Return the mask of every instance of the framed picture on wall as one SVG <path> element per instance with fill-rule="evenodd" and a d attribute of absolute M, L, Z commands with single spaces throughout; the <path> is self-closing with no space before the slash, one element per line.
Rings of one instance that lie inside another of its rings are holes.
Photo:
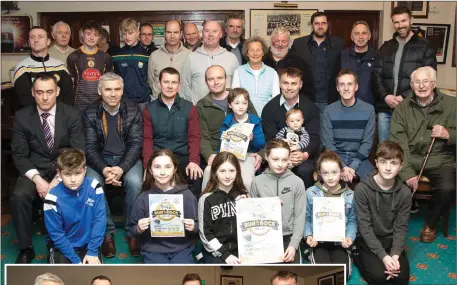
<path fill-rule="evenodd" d="M 404 6 L 408 7 L 411 11 L 414 18 L 428 18 L 429 6 L 429 2 L 427 1 L 392 1 L 392 9 L 397 6 Z"/>
<path fill-rule="evenodd" d="M 339 272 L 335 273 L 335 285 L 344 285 L 345 283 L 345 276 L 344 271 Z"/>
<path fill-rule="evenodd" d="M 414 32 L 419 31 L 418 35 L 424 37 L 429 40 L 432 45 L 436 51 L 436 58 L 438 64 L 446 64 L 446 59 L 448 47 L 449 39 L 450 28 L 450 24 L 434 24 L 416 23 L 412 23 L 412 29 Z"/>
<path fill-rule="evenodd" d="M 331 275 L 330 275 L 318 278 L 318 284 L 316 285 L 335 285 L 335 275 L 333 274 Z"/>
<path fill-rule="evenodd" d="M 259 36 L 265 39 L 268 44 L 270 41 L 270 37 L 274 29 L 281 26 L 289 29 L 290 33 L 290 40 L 292 41 L 296 38 L 310 34 L 312 30 L 310 23 L 310 19 L 312 14 L 318 11 L 317 9 L 296 9 L 292 10 L 282 9 L 250 9 L 250 36 Z"/>
<path fill-rule="evenodd" d="M 221 275 L 220 278 L 220 285 L 243 285 L 243 276 L 222 275 Z"/>
<path fill-rule="evenodd" d="M 1 54 L 29 53 L 31 50 L 28 39 L 29 39 L 29 34 L 32 24 L 32 20 L 31 16 L 5 16 L 1 15 Z"/>

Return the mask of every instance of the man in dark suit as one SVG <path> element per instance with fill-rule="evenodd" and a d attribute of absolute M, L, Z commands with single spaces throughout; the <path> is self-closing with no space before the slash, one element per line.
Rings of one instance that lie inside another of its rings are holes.
<path fill-rule="evenodd" d="M 315 93 L 315 99 L 313 100 L 319 108 L 320 120 L 322 123 L 323 119 L 324 110 L 327 105 L 339 100 L 339 95 L 336 89 L 335 79 L 341 68 L 340 63 L 341 52 L 344 47 L 344 41 L 337 37 L 330 36 L 328 33 L 328 24 L 327 15 L 323 12 L 316 12 L 311 17 L 311 22 L 313 31 L 310 35 L 295 39 L 291 48 L 290 52 L 298 57 L 309 69 L 313 78 Z"/>
<path fill-rule="evenodd" d="M 32 95 L 36 102 L 16 112 L 13 128 L 12 149 L 14 163 L 20 174 L 15 186 L 13 194 L 10 200 L 12 220 L 17 232 L 20 253 L 15 263 L 29 263 L 36 257 L 32 244 L 32 204 L 38 195 L 42 200 L 49 190 L 57 184 L 60 178 L 56 176 L 56 161 L 58 156 L 64 148 L 78 148 L 84 150 L 84 137 L 79 110 L 72 107 L 56 101 L 60 91 L 55 77 L 48 73 L 38 73 L 35 78 L 32 88 Z"/>

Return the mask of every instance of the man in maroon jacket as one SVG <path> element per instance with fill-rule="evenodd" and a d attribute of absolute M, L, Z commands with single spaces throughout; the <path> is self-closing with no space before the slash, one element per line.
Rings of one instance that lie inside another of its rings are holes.
<path fill-rule="evenodd" d="M 159 81 L 161 90 L 158 99 L 147 104 L 144 110 L 144 127 L 143 160 L 144 168 L 146 169 L 150 157 L 153 151 L 163 149 L 170 149 L 178 158 L 180 162 L 180 171 L 186 179 L 190 189 L 198 199 L 200 195 L 203 171 L 200 167 L 200 132 L 198 115 L 195 106 L 191 103 L 179 97 L 178 91 L 180 86 L 180 74 L 175 68 L 167 67 L 162 70 L 159 75 Z"/>

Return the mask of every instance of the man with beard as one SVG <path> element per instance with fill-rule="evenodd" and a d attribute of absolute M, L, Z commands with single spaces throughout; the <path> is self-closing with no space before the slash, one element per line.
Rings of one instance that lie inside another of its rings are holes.
<path fill-rule="evenodd" d="M 370 40 L 371 36 L 368 23 L 364 21 L 358 21 L 354 23 L 351 34 L 351 38 L 353 42 L 352 46 L 342 51 L 341 56 L 341 69 L 350 69 L 356 73 L 358 77 L 358 89 L 356 93 L 356 98 L 360 99 L 374 106 L 374 100 L 371 80 L 374 62 L 377 51 L 368 45 L 368 41 Z"/>
<path fill-rule="evenodd" d="M 242 52 L 244 41 L 241 37 L 244 29 L 244 19 L 241 15 L 237 14 L 232 14 L 227 16 L 225 23 L 225 28 L 226 36 L 222 37 L 219 42 L 220 46 L 227 49 L 227 51 L 232 52 L 237 58 L 240 65 L 247 63 L 247 59 L 242 55 Z"/>
<path fill-rule="evenodd" d="M 402 6 L 398 6 L 393 9 L 391 16 L 394 27 L 396 31 L 391 40 L 385 42 L 381 47 L 375 61 L 373 77 L 373 88 L 376 98 L 376 110 L 378 114 L 378 129 L 379 143 L 389 138 L 389 128 L 393 110 L 406 97 L 411 93 L 410 80 L 411 73 L 417 68 L 425 66 L 430 66 L 436 70 L 437 69 L 436 52 L 427 39 L 423 38 L 419 36 L 411 30 L 412 18 L 411 11 L 406 7 Z"/>
<path fill-rule="evenodd" d="M 304 65 L 302 61 L 296 59 L 296 56 L 291 54 L 289 51 L 290 35 L 290 31 L 286 28 L 282 27 L 278 27 L 273 30 L 271 37 L 271 42 L 269 51 L 265 56 L 263 60 L 264 64 L 274 69 L 279 75 L 281 71 L 288 67 L 294 67 L 300 69 L 303 75 L 304 75 L 302 88 L 300 89 L 300 93 L 306 96 L 312 101 L 314 101 L 314 85 L 310 76 L 307 75 L 312 74 L 306 65 Z"/>
<path fill-rule="evenodd" d="M 186 23 L 184 27 L 184 37 L 185 41 L 184 46 L 185 47 L 191 51 L 195 51 L 197 48 L 201 46 L 201 39 L 200 34 L 197 27 L 194 23 Z"/>
<path fill-rule="evenodd" d="M 310 35 L 298 38 L 294 42 L 291 48 L 291 53 L 297 55 L 299 60 L 303 61 L 303 64 L 309 67 L 312 76 L 315 89 L 315 102 L 319 109 L 321 123 L 323 120 L 323 116 L 325 107 L 339 99 L 338 93 L 336 89 L 335 79 L 340 69 L 340 64 L 341 52 L 344 46 L 344 41 L 337 37 L 328 35 L 328 24 L 327 15 L 323 12 L 316 12 L 311 17 L 311 21 L 313 31 Z"/>
<path fill-rule="evenodd" d="M 140 45 L 145 49 L 146 49 L 148 54 L 150 55 L 150 54 L 158 49 L 155 45 L 153 41 L 154 38 L 153 29 L 152 25 L 148 23 L 142 23 L 139 29 L 140 35 Z"/>

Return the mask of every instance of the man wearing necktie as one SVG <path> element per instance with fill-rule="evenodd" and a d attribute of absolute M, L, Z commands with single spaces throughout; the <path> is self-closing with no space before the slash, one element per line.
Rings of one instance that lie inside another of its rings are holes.
<path fill-rule="evenodd" d="M 79 110 L 56 100 L 59 95 L 60 89 L 57 85 L 57 79 L 49 73 L 40 73 L 35 78 L 32 88 L 32 94 L 36 103 L 25 107 L 16 113 L 13 128 L 13 135 L 11 144 L 14 163 L 20 174 L 15 186 L 10 202 L 12 218 L 18 237 L 18 246 L 20 250 L 16 263 L 29 263 L 34 259 L 35 255 L 32 244 L 32 204 L 37 197 L 44 199 L 48 191 L 58 183 L 58 178 L 56 174 L 56 159 L 64 148 L 78 148 L 84 151 L 84 137 Z"/>

